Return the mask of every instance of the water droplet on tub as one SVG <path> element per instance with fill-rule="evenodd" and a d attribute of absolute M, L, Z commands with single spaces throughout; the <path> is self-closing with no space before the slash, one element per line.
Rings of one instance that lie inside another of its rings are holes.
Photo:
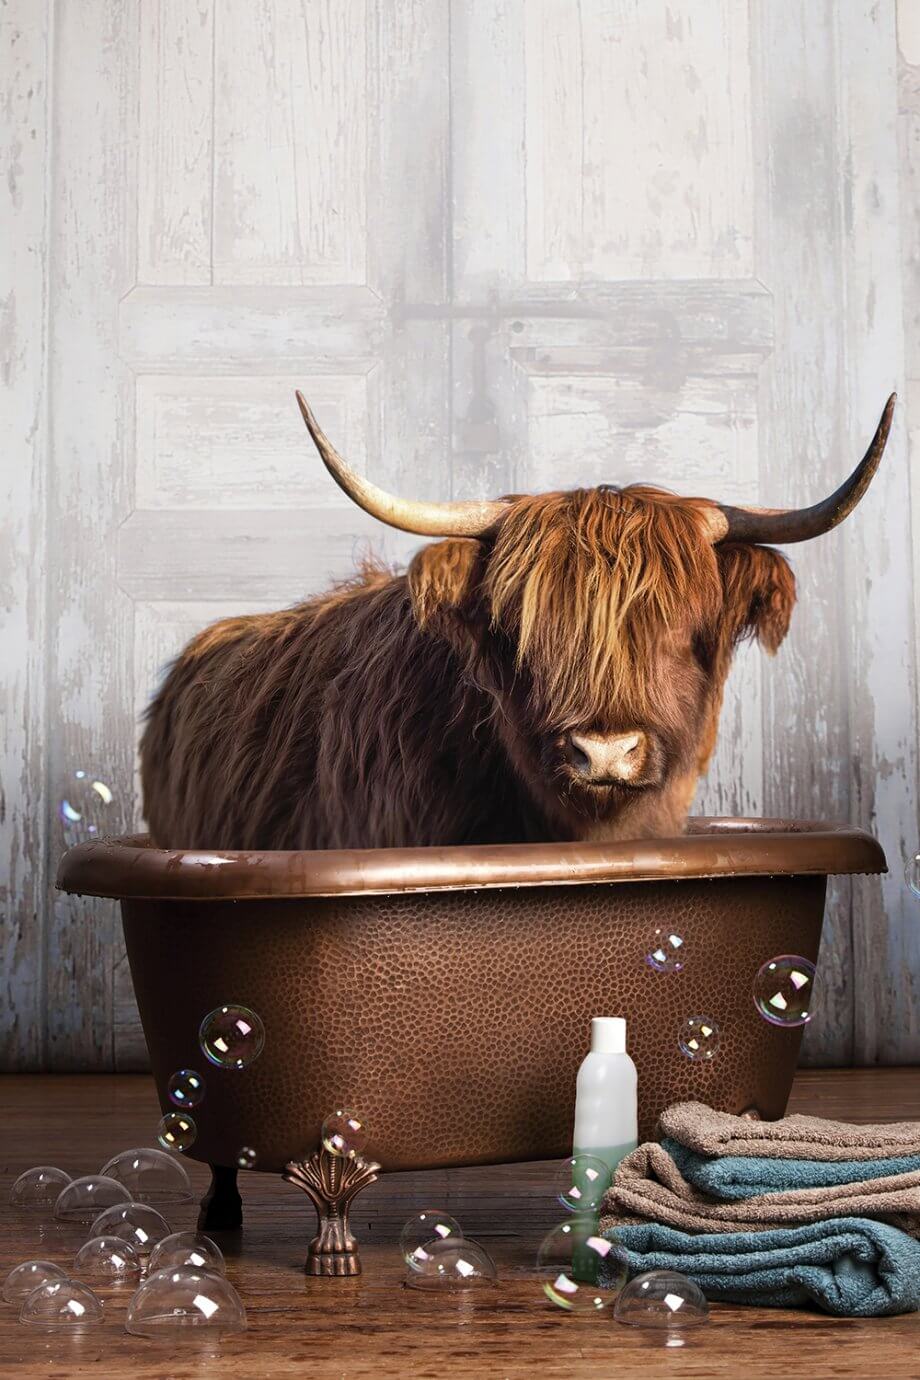
<path fill-rule="evenodd" d="M 416 1213 L 404 1224 L 400 1237 L 400 1248 L 404 1259 L 411 1269 L 420 1270 L 429 1258 L 431 1246 L 436 1242 L 451 1238 L 462 1239 L 463 1233 L 458 1221 L 445 1211 L 438 1209 L 426 1209 Z"/>
<path fill-rule="evenodd" d="M 202 1021 L 199 1032 L 199 1042 L 203 1052 L 211 1063 L 221 1068 L 242 1070 L 252 1064 L 262 1052 L 265 1039 L 264 1025 L 260 1017 L 248 1007 L 238 1004 L 225 1004 L 211 1011 Z"/>
<path fill-rule="evenodd" d="M 680 972 L 684 965 L 684 941 L 681 936 L 664 928 L 656 928 L 653 933 L 649 949 L 646 955 L 646 963 L 657 973 L 673 973 Z"/>
<path fill-rule="evenodd" d="M 807 1024 L 812 1018 L 816 971 L 815 965 L 802 956 L 786 954 L 772 958 L 760 967 L 753 981 L 753 996 L 756 1009 L 764 1019 L 775 1026 L 793 1028 Z"/>
<path fill-rule="evenodd" d="M 181 1069 L 172 1075 L 168 1083 L 167 1089 L 170 1100 L 177 1106 L 183 1108 L 193 1108 L 199 1105 L 205 1096 L 205 1086 L 204 1081 L 200 1074 L 190 1069 Z"/>
<path fill-rule="evenodd" d="M 710 1061 L 719 1049 L 720 1033 L 717 1024 L 709 1016 L 693 1015 L 685 1019 L 679 1038 L 679 1047 L 686 1057 L 692 1061 L 701 1063 Z"/>
<path fill-rule="evenodd" d="M 158 1124 L 157 1135 L 160 1144 L 166 1149 L 183 1152 L 189 1149 L 197 1137 L 197 1128 L 192 1117 L 188 1113 L 171 1112 L 164 1115 Z"/>
<path fill-rule="evenodd" d="M 351 1111 L 340 1109 L 328 1114 L 323 1123 L 321 1133 L 322 1143 L 329 1153 L 346 1158 L 354 1158 L 362 1154 L 368 1142 L 368 1133 L 362 1117 Z"/>

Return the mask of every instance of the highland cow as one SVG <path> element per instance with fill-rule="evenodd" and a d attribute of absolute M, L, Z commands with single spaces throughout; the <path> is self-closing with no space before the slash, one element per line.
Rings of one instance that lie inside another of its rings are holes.
<path fill-rule="evenodd" d="M 795 598 L 795 582 L 785 556 L 762 543 L 805 541 L 842 522 L 863 495 L 882 457 L 895 400 L 890 398 L 865 458 L 835 494 L 805 511 L 748 509 L 674 495 L 651 485 L 610 486 L 477 503 L 419 503 L 390 496 L 356 474 L 332 447 L 298 393 L 305 423 L 331 476 L 358 505 L 396 528 L 444 539 L 420 549 L 403 575 L 369 565 L 347 583 L 281 612 L 222 620 L 197 635 L 174 663 L 150 708 L 141 747 L 145 813 L 155 842 L 166 847 L 300 849 L 636 838 L 679 834 L 715 743 L 723 687 L 736 645 L 751 636 L 773 654 L 787 632 Z"/>

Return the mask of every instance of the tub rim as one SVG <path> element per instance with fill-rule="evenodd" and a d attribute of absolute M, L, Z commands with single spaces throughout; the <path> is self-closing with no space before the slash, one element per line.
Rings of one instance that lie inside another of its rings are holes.
<path fill-rule="evenodd" d="M 702 879 L 719 877 L 872 874 L 887 872 L 886 856 L 878 842 L 864 831 L 840 823 L 757 818 L 695 817 L 688 822 L 688 832 L 677 837 L 600 843 L 545 843 L 375 849 L 301 850 L 185 850 L 156 848 L 145 833 L 79 843 L 64 854 L 57 871 L 56 888 L 69 893 L 118 899 L 222 901 L 292 899 L 585 884 Z"/>

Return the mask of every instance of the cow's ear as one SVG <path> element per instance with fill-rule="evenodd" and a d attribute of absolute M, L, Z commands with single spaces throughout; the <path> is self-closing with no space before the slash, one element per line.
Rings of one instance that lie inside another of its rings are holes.
<path fill-rule="evenodd" d="M 479 587 L 484 558 L 483 544 L 476 539 L 450 538 L 424 547 L 415 555 L 408 569 L 408 583 L 414 613 L 419 626 L 424 630 L 447 637 L 454 644 L 468 641 L 479 621 Z"/>
<path fill-rule="evenodd" d="M 786 636 L 796 598 L 795 577 L 785 556 L 771 548 L 744 544 L 717 546 L 724 593 L 723 617 L 725 629 L 733 645 L 747 637 L 756 637 L 767 652 L 775 653 Z"/>

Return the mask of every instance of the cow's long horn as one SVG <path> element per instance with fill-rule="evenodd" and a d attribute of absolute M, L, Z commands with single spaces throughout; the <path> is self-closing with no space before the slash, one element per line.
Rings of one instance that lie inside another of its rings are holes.
<path fill-rule="evenodd" d="M 752 543 L 770 543 L 781 544 L 805 541 L 829 531 L 843 521 L 854 509 L 865 493 L 879 465 L 889 433 L 896 397 L 894 393 L 888 399 L 873 439 L 862 460 L 847 480 L 830 496 L 810 507 L 802 509 L 763 509 L 719 505 L 713 515 L 712 530 L 714 542 L 729 540 Z"/>
<path fill-rule="evenodd" d="M 493 528 L 507 508 L 502 501 L 481 502 L 433 502 L 406 500 L 388 493 L 356 473 L 337 452 L 319 426 L 300 390 L 295 394 L 306 426 L 327 469 L 340 488 L 363 510 L 393 527 L 420 535 L 483 537 Z"/>

